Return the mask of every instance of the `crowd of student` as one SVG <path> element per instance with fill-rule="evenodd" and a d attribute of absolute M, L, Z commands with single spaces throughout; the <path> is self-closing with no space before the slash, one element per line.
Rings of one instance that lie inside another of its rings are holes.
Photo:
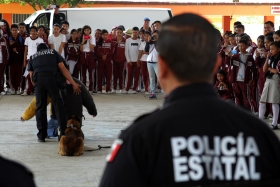
<path fill-rule="evenodd" d="M 226 101 L 234 103 L 239 106 L 243 107 L 259 116 L 260 119 L 268 118 L 269 115 L 273 115 L 273 119 L 270 125 L 271 129 L 278 129 L 279 104 L 280 100 L 279 77 L 280 65 L 280 30 L 274 31 L 274 23 L 270 21 L 264 23 L 265 35 L 260 35 L 257 39 L 257 45 L 252 41 L 249 35 L 245 33 L 245 27 L 239 22 L 234 22 L 234 32 L 226 31 L 221 38 L 220 48 L 219 53 L 222 59 L 222 63 L 220 69 L 217 73 L 215 88 L 216 88 L 220 96 Z"/>
<path fill-rule="evenodd" d="M 44 42 L 51 48 L 59 52 L 65 60 L 70 72 L 72 76 L 81 80 L 85 85 L 89 80 L 88 89 L 91 94 L 96 93 L 101 93 L 105 86 L 106 93 L 116 93 L 117 88 L 120 93 L 127 94 L 132 87 L 132 93 L 142 92 L 142 87 L 145 94 L 150 94 L 149 98 L 156 98 L 156 91 L 159 91 L 156 79 L 157 69 L 157 53 L 155 45 L 161 23 L 160 21 L 156 21 L 150 26 L 150 19 L 146 17 L 143 24 L 142 28 L 135 27 L 126 29 L 123 25 L 118 26 L 114 26 L 110 32 L 105 29 L 96 29 L 93 36 L 91 26 L 86 25 L 82 28 L 73 29 L 69 32 L 69 22 L 63 20 L 60 24 L 56 23 L 53 26 L 53 32 L 51 35 L 48 29 L 43 26 L 31 26 L 28 34 L 24 23 L 9 25 L 6 20 L 1 20 L 4 24 L 1 26 L 0 33 L 1 50 L 0 55 L 0 85 L 0 93 L 3 95 L 9 94 L 26 96 L 35 92 L 29 75 L 26 69 L 30 57 L 37 52 L 37 45 Z"/>

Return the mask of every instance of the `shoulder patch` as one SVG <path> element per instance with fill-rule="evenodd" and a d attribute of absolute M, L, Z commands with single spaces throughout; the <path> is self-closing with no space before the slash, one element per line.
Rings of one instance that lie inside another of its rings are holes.
<path fill-rule="evenodd" d="M 116 139 L 113 143 L 111 147 L 111 152 L 108 156 L 107 154 L 106 161 L 109 162 L 113 162 L 113 161 L 115 158 L 117 154 L 120 149 L 122 144 L 123 144 L 123 140 L 119 139 Z"/>

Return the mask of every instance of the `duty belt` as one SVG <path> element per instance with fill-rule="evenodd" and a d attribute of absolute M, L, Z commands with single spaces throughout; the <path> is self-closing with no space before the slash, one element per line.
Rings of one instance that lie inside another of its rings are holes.
<path fill-rule="evenodd" d="M 52 72 L 39 72 L 35 74 L 38 76 L 52 76 L 50 75 L 54 76 L 56 74 Z"/>

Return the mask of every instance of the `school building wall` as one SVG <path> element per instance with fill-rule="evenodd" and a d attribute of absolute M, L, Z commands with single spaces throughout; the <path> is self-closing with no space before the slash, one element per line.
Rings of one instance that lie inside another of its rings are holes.
<path fill-rule="evenodd" d="M 236 16 L 263 16 L 264 21 L 275 21 L 275 15 L 271 15 L 271 6 L 273 5 L 267 4 L 231 4 L 195 4 L 163 4 L 157 3 L 153 4 L 149 3 L 105 3 L 96 2 L 93 4 L 89 4 L 85 5 L 80 3 L 79 7 L 130 7 L 165 8 L 171 8 L 174 16 L 183 13 L 189 12 L 199 14 L 205 16 L 211 23 L 218 22 L 222 23 L 222 31 L 232 30 L 234 21 L 236 21 Z M 11 3 L 9 4 L 0 4 L 0 10 L 2 18 L 7 20 L 10 24 L 15 23 L 13 20 L 13 15 L 18 14 L 32 14 L 35 10 L 28 4 L 21 6 L 20 3 Z M 67 5 L 61 5 L 61 8 L 68 7 Z M 274 3 L 273 6 L 280 5 L 280 3 Z"/>

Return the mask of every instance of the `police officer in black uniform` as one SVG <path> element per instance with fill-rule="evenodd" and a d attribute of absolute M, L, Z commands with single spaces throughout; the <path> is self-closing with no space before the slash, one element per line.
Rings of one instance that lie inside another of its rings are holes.
<path fill-rule="evenodd" d="M 220 37 L 216 33 L 215 28 L 206 19 L 194 14 L 183 14 L 174 17 L 163 24 L 157 41 L 158 61 L 158 77 L 162 87 L 168 95 L 162 108 L 139 118 L 121 134 L 112 147 L 112 151 L 107 158 L 107 164 L 100 185 L 102 187 L 124 187 L 128 186 L 139 187 L 216 186 L 280 186 L 280 144 L 278 138 L 269 128 L 267 124 L 261 121 L 250 113 L 242 109 L 221 100 L 214 91 L 212 79 L 220 64 L 220 58 L 217 54 L 217 46 Z"/>
<path fill-rule="evenodd" d="M 36 54 L 32 55 L 29 62 L 28 69 L 30 76 L 34 85 L 36 97 L 36 104 L 37 108 L 36 111 L 36 115 L 37 127 L 39 131 L 37 135 L 39 142 L 44 142 L 47 135 L 47 115 L 46 111 L 47 101 L 47 94 L 51 97 L 53 106 L 60 126 L 61 134 L 63 136 L 66 126 L 66 113 L 63 104 L 62 96 L 61 91 L 59 88 L 59 78 L 60 72 L 72 85 L 74 94 L 79 94 L 80 90 L 79 86 L 72 78 L 69 72 L 64 65 L 65 60 L 63 58 L 59 53 L 52 49 L 48 49 L 50 48 L 44 43 L 38 45 Z"/>

